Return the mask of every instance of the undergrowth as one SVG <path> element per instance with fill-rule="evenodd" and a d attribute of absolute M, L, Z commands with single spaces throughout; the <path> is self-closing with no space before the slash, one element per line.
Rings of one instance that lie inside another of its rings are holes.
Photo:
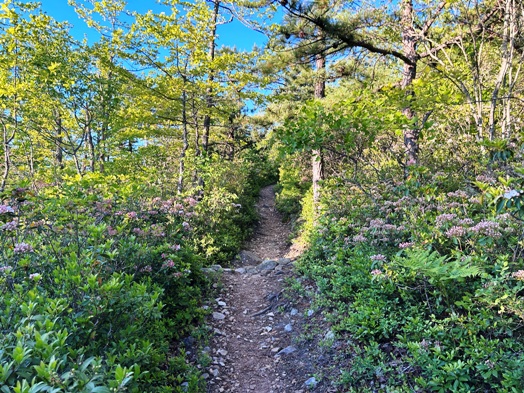
<path fill-rule="evenodd" d="M 66 179 L 58 185 L 47 185 L 37 190 L 26 187 L 13 188 L 5 193 L 0 208 L 0 390 L 7 393 L 60 392 L 200 392 L 205 390 L 204 380 L 181 344 L 183 337 L 200 335 L 194 328 L 200 324 L 208 311 L 202 306 L 212 284 L 200 269 L 204 266 L 228 260 L 237 252 L 256 216 L 253 205 L 260 186 L 267 182 L 266 173 L 247 159 L 222 165 L 207 181 L 204 197 L 187 195 L 164 197 L 166 191 L 123 175 L 95 174 Z"/>
<path fill-rule="evenodd" d="M 447 175 L 415 165 L 408 180 L 373 184 L 365 193 L 360 187 L 324 182 L 324 212 L 313 232 L 309 249 L 299 262 L 299 273 L 315 283 L 314 301 L 333 327 L 343 351 L 337 362 L 342 365 L 339 376 L 333 382 L 341 392 L 519 392 L 524 388 L 524 335 L 523 324 L 524 262 L 522 258 L 522 205 L 516 201 L 521 198 L 520 177 L 505 177 L 482 173 L 470 178 Z M 491 170 L 508 173 L 507 163 L 491 163 Z"/>

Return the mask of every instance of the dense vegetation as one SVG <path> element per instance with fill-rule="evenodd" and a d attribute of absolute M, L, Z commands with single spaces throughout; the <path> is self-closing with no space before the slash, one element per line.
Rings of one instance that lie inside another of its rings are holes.
<path fill-rule="evenodd" d="M 321 3 L 307 7 L 294 3 L 285 5 L 291 15 L 284 26 L 288 39 L 282 44 L 298 57 L 317 56 L 316 80 L 338 81 L 327 85 L 325 97 L 318 96 L 312 89 L 294 91 L 317 98 L 291 108 L 284 99 L 269 106 L 268 111 L 286 119 L 274 132 L 275 145 L 288 154 L 282 157 L 280 207 L 302 220 L 302 238 L 311 245 L 299 265 L 299 271 L 315 284 L 312 296 L 338 335 L 340 354 L 335 366 L 341 371 L 334 383 L 344 392 L 519 392 L 524 388 L 523 337 L 523 186 L 522 81 L 520 74 L 524 53 L 520 42 L 524 18 L 522 6 L 510 1 L 478 2 L 402 2 L 389 14 L 386 8 L 359 9 L 356 4 L 342 4 L 339 15 L 324 11 Z M 316 165 L 323 165 L 319 197 L 316 201 L 310 190 Z M 332 60 L 328 69 L 318 68 L 319 55 Z M 341 57 L 340 47 L 353 52 Z M 315 157 L 312 164 L 304 151 Z M 307 71 L 296 68 L 298 76 Z M 294 288 L 303 290 L 299 280 Z"/>
<path fill-rule="evenodd" d="M 260 186 L 270 181 L 271 167 L 246 133 L 241 98 L 251 77 L 243 74 L 252 56 L 227 49 L 208 54 L 215 34 L 208 21 L 213 11 L 204 3 L 172 5 L 174 13 L 135 15 L 132 21 L 124 12 L 124 2 L 88 2 L 75 4 L 77 11 L 101 38 L 93 44 L 74 40 L 67 24 L 56 22 L 33 3 L 4 1 L 1 8 L 0 95 L 3 157 L 0 212 L 0 392 L 204 391 L 203 380 L 194 365 L 189 364 L 180 341 L 201 323 L 207 312 L 201 307 L 212 285 L 202 272 L 203 266 L 232 260 L 257 217 L 253 208 Z M 226 82 L 234 75 L 244 81 L 232 88 Z M 197 329 L 193 337 L 205 334 Z"/>
<path fill-rule="evenodd" d="M 303 292 L 302 282 L 314 283 L 313 299 L 337 334 L 341 372 L 332 383 L 344 392 L 521 392 L 524 388 L 523 220 L 524 216 L 523 62 L 524 8 L 517 0 L 400 1 L 385 5 L 330 1 L 263 3 L 163 0 L 156 10 L 140 14 L 128 10 L 125 0 L 73 1 L 71 5 L 99 39 L 76 41 L 68 24 L 57 22 L 36 4 L 7 0 L 0 7 L 0 110 L 2 169 L 0 184 L 0 392 L 205 391 L 204 382 L 179 345 L 206 315 L 202 305 L 211 285 L 200 268 L 216 263 L 227 263 L 238 251 L 256 217 L 252 206 L 260 186 L 279 177 L 278 206 L 295 225 L 297 238 L 309 247 L 297 265 L 300 278 L 292 287 Z M 268 33 L 266 49 L 243 52 L 215 43 L 220 30 L 232 16 Z M 276 25 L 269 23 L 275 11 L 284 18 Z"/>

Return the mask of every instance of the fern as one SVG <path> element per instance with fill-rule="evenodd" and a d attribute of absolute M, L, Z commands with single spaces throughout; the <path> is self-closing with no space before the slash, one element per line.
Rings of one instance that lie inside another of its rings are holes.
<path fill-rule="evenodd" d="M 406 268 L 419 275 L 425 276 L 431 284 L 443 283 L 447 281 L 462 281 L 466 278 L 480 276 L 482 271 L 479 267 L 470 265 L 469 259 L 461 260 L 452 260 L 448 257 L 439 255 L 437 251 L 423 250 L 409 250 L 406 257 L 398 258 L 395 261 L 398 266 Z"/>

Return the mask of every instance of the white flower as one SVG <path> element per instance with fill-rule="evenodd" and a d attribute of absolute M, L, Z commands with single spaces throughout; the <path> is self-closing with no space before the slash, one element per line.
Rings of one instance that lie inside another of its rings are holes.
<path fill-rule="evenodd" d="M 516 190 L 512 189 L 504 193 L 503 197 L 506 199 L 510 199 L 514 197 L 516 197 L 520 195 L 520 192 Z"/>

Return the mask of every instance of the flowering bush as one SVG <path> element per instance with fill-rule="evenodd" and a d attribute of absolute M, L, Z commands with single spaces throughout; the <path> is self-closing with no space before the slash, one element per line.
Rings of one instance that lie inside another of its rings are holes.
<path fill-rule="evenodd" d="M 0 209 L 0 391 L 143 392 L 196 392 L 205 390 L 201 373 L 187 362 L 179 341 L 189 334 L 206 313 L 202 305 L 209 283 L 202 272 L 201 266 L 228 260 L 237 252 L 255 217 L 253 205 L 265 173 L 247 158 L 224 163 L 208 173 L 203 172 L 206 187 L 203 198 L 200 192 L 173 197 L 167 188 L 134 173 L 133 176 L 89 174 L 82 177 L 65 177 L 63 182 L 43 187 L 36 193 L 20 187 L 5 193 Z"/>
<path fill-rule="evenodd" d="M 496 180 L 486 187 L 453 189 L 454 182 L 447 183 L 439 176 L 420 170 L 424 176 L 402 182 L 384 182 L 382 186 L 370 186 L 365 192 L 359 187 L 342 187 L 324 183 L 327 208 L 312 237 L 312 246 L 300 262 L 300 270 L 317 283 L 316 302 L 323 307 L 346 344 L 348 363 L 339 382 L 348 391 L 376 391 L 377 387 L 405 392 L 422 391 L 484 391 L 511 392 L 520 390 L 523 386 L 524 364 L 519 354 L 524 350 L 524 332 L 521 327 L 524 316 L 523 290 L 522 229 L 516 214 L 510 214 L 493 204 L 504 191 L 504 185 L 496 186 Z M 513 193 L 505 198 L 518 198 L 520 194 Z"/>
<path fill-rule="evenodd" d="M 38 386 L 42 389 L 65 389 L 76 392 L 109 391 L 141 391 L 170 386 L 175 382 L 170 374 L 179 373 L 166 363 L 166 352 L 171 341 L 181 337 L 192 322 L 202 314 L 199 301 L 203 278 L 200 272 L 200 259 L 192 252 L 190 223 L 194 218 L 195 201 L 154 198 L 128 199 L 124 196 L 105 196 L 100 183 L 87 184 L 71 184 L 61 189 L 46 189 L 45 194 L 35 197 L 18 190 L 19 197 L 2 206 L 0 237 L 2 248 L 0 255 L 0 325 L 3 329 L 0 339 L 0 348 L 15 348 L 14 351 L 0 351 L 0 386 Z"/>

